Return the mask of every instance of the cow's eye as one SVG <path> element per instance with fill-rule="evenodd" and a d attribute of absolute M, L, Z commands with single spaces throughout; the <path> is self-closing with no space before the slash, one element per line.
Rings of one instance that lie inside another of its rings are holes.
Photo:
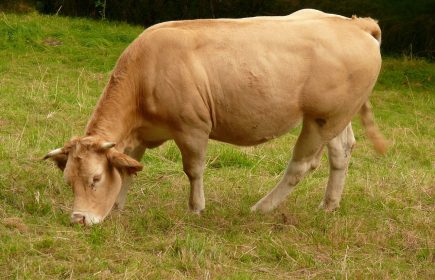
<path fill-rule="evenodd" d="M 94 184 L 98 183 L 101 179 L 101 175 L 95 175 L 93 178 L 93 184 Z"/>
<path fill-rule="evenodd" d="M 91 188 L 95 190 L 95 186 L 101 179 L 101 175 L 95 175 L 92 180 L 92 183 L 90 185 Z"/>

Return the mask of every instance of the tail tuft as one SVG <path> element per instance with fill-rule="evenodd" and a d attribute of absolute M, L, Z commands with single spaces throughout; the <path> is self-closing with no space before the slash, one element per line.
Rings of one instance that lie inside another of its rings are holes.
<path fill-rule="evenodd" d="M 360 113 L 362 124 L 366 131 L 368 137 L 374 145 L 374 149 L 381 155 L 385 155 L 388 149 L 388 143 L 380 132 L 374 121 L 373 113 L 372 113 L 370 104 L 368 101 L 360 108 Z"/>

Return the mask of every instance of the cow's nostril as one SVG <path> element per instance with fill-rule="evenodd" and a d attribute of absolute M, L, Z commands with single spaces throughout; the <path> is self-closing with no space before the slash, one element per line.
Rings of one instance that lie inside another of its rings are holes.
<path fill-rule="evenodd" d="M 85 216 L 81 214 L 75 213 L 73 214 L 72 214 L 71 218 L 71 222 L 77 224 L 85 224 Z"/>

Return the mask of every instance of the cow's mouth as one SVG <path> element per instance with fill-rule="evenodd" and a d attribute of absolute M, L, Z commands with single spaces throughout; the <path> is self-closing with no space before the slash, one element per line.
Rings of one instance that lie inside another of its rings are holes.
<path fill-rule="evenodd" d="M 100 223 L 103 219 L 103 218 L 90 212 L 84 211 L 74 211 L 71 216 L 71 223 L 76 224 L 81 224 L 85 226 L 92 226 L 92 225 Z"/>

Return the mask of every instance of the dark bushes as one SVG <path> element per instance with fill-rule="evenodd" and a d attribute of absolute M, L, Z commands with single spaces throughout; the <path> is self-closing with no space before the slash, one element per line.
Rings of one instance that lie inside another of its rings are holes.
<path fill-rule="evenodd" d="M 19 1 L 9 0 L 2 0 L 6 2 L 22 2 L 33 3 L 42 13 L 58 13 L 62 15 L 88 17 L 124 21 L 145 26 L 168 20 L 203 18 L 231 17 L 235 18 L 259 15 L 285 15 L 302 8 L 315 8 L 327 12 L 350 16 L 354 14 L 361 16 L 368 16 L 378 19 L 383 31 L 383 51 L 389 53 L 403 53 L 430 57 L 434 56 L 433 36 L 434 28 L 435 0 L 380 0 L 376 1 L 366 0 L 177 0 L 39 0 L 23 0 Z"/>

